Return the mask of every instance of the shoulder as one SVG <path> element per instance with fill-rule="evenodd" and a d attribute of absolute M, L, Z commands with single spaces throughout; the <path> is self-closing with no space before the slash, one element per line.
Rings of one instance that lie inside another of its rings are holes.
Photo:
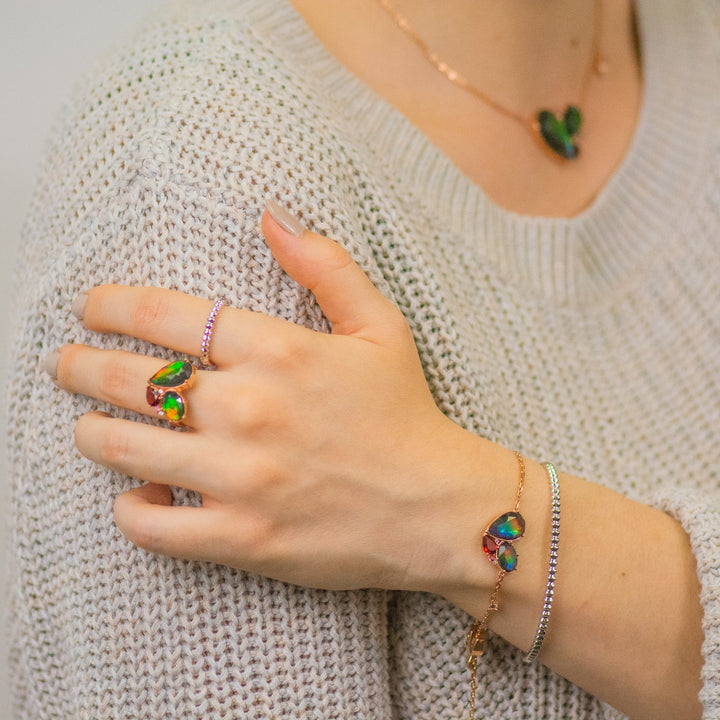
<path fill-rule="evenodd" d="M 189 167 L 193 153 L 241 162 L 244 149 L 281 143 L 285 137 L 295 140 L 323 124 L 322 94 L 315 90 L 297 59 L 284 52 L 282 35 L 303 21 L 285 0 L 266 0 L 258 2 L 175 2 L 149 20 L 132 39 L 103 60 L 78 87 L 59 124 L 51 143 L 71 149 L 60 154 L 64 162 L 91 157 L 94 164 L 121 160 L 127 174 L 140 170 L 139 165 L 154 172 L 170 164 Z"/>
<path fill-rule="evenodd" d="M 98 206 L 114 218 L 122 213 L 182 214 L 192 203 L 201 202 L 206 208 L 246 206 L 250 202 L 261 207 L 268 196 L 282 197 L 295 207 L 312 206 L 313 188 L 337 188 L 354 165 L 342 159 L 353 152 L 352 144 L 339 126 L 338 115 L 328 111 L 328 96 L 317 81 L 316 69 L 329 59 L 291 5 L 284 0 L 236 1 L 211 0 L 206 2 L 175 2 L 146 22 L 133 37 L 102 60 L 76 89 L 52 135 L 35 200 L 33 227 L 36 231 L 43 218 L 68 226 L 78 214 L 98 219 Z M 34 233 L 45 247 L 48 227 Z"/>
<path fill-rule="evenodd" d="M 175 2 L 165 12 L 150 19 L 131 40 L 113 51 L 78 86 L 52 136 L 24 232 L 23 264 L 29 274 L 46 273 L 58 286 L 72 283 L 125 282 L 174 286 L 202 295 L 218 277 L 233 277 L 238 305 L 242 294 L 267 305 L 260 289 L 273 267 L 256 225 L 268 198 L 275 197 L 319 231 L 340 239 L 357 223 L 357 146 L 342 127 L 341 112 L 328 111 L 328 98 L 315 72 L 328 58 L 290 4 L 282 0 Z"/>

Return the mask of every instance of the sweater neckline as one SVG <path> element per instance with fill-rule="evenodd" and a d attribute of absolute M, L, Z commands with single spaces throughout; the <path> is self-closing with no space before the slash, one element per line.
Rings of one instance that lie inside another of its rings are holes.
<path fill-rule="evenodd" d="M 635 0 L 641 48 L 643 92 L 640 114 L 631 144 L 620 166 L 586 209 L 571 218 L 534 217 L 507 210 L 494 203 L 404 116 L 347 70 L 322 45 L 288 0 L 272 0 L 247 6 L 256 28 L 294 58 L 342 114 L 349 130 L 392 181 L 403 202 L 435 228 L 449 228 L 459 252 L 476 255 L 482 266 L 557 305 L 595 304 L 627 284 L 663 245 L 669 243 L 698 194 L 714 135 L 713 123 L 718 116 L 717 92 L 707 90 L 717 86 L 717 45 L 712 29 L 699 6 L 679 0 Z"/>

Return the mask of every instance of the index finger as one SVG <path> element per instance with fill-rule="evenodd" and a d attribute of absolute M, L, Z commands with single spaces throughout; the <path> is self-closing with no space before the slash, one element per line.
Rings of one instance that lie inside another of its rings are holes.
<path fill-rule="evenodd" d="M 169 348 L 188 355 L 200 356 L 203 334 L 214 302 L 177 291 L 153 287 L 138 287 L 118 285 L 101 285 L 86 291 L 84 302 L 82 296 L 78 297 L 73 305 L 73 311 L 82 321 L 85 328 L 98 332 L 125 334 Z M 217 365 L 230 364 L 236 359 L 243 345 L 242 335 L 248 332 L 248 326 L 262 317 L 256 313 L 224 306 L 215 319 L 209 350 L 210 360 Z"/>

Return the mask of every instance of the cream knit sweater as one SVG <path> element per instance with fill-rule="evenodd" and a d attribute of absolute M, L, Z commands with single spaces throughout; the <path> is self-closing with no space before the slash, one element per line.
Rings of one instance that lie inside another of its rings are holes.
<path fill-rule="evenodd" d="M 170 287 L 276 315 L 325 331 L 328 327 L 312 297 L 282 274 L 262 240 L 257 223 L 267 197 L 276 197 L 314 229 L 344 242 L 380 289 L 395 300 L 411 322 L 433 393 L 445 413 L 476 433 L 668 511 L 683 522 L 696 553 L 705 617 L 704 717 L 720 718 L 720 170 L 718 10 L 714 0 L 639 0 L 639 16 L 646 90 L 638 132 L 624 165 L 587 211 L 571 220 L 536 219 L 509 213 L 493 205 L 402 117 L 330 59 L 286 0 L 177 3 L 98 70 L 70 103 L 52 142 L 26 228 L 19 271 L 8 424 L 14 517 L 11 680 L 18 719 L 362 718 L 429 720 L 464 717 L 469 688 L 462 643 L 470 618 L 437 596 L 376 591 L 326 592 L 295 587 L 222 567 L 153 556 L 125 542 L 112 521 L 112 499 L 137 481 L 83 460 L 73 446 L 72 423 L 99 403 L 58 391 L 41 371 L 41 358 L 61 343 L 75 341 L 172 357 L 172 353 L 122 336 L 99 337 L 83 330 L 68 313 L 73 297 L 84 288 L 106 282 Z M 617 713 L 541 666 L 521 663 L 522 653 L 495 637 L 479 671 L 478 714 L 481 718 L 544 719 L 615 718 Z M 628 549 L 640 563 L 652 561 L 650 548 L 636 548 L 628 527 Z M 191 494 L 177 491 L 177 502 L 197 502 Z M 587 507 L 587 523 L 604 508 Z"/>

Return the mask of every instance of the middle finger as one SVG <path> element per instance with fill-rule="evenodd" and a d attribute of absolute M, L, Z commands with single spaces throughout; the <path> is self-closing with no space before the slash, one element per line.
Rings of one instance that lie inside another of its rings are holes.
<path fill-rule="evenodd" d="M 107 403 L 153 417 L 157 416 L 156 410 L 148 404 L 146 393 L 148 379 L 168 363 L 161 360 L 120 350 L 102 350 L 79 344 L 72 344 L 59 348 L 56 372 L 56 384 L 65 390 L 86 395 Z M 210 424 L 215 413 L 213 409 L 224 394 L 219 390 L 218 373 L 198 370 L 190 387 L 181 391 L 186 404 L 186 412 L 182 420 L 183 424 L 196 428 L 205 427 Z"/>

